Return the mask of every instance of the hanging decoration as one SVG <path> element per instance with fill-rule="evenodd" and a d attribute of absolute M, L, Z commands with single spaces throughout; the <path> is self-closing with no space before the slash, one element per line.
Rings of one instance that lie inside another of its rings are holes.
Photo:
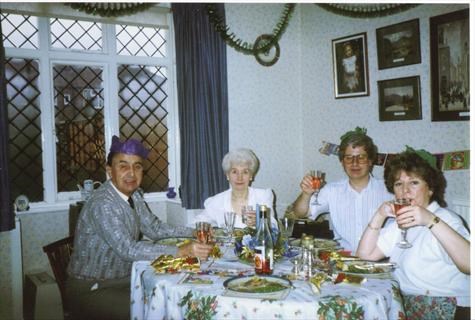
<path fill-rule="evenodd" d="M 335 14 L 357 18 L 376 18 L 390 15 L 399 13 L 415 7 L 419 4 L 407 4 L 385 3 L 369 3 L 365 4 L 345 3 L 327 3 L 325 4 L 316 4 L 319 6 Z"/>
<path fill-rule="evenodd" d="M 102 17 L 115 17 L 134 14 L 141 11 L 145 11 L 155 5 L 154 3 L 113 3 L 104 2 L 100 3 L 70 3 L 64 4 L 69 6 L 74 9 L 87 13 L 87 14 L 98 15 Z"/>
<path fill-rule="evenodd" d="M 441 153 L 431 153 L 436 159 L 436 164 L 439 169 L 445 171 L 449 170 L 453 170 L 470 169 L 470 150 L 463 150 L 461 151 L 456 151 Z M 321 154 L 328 155 L 334 155 L 338 156 L 339 145 L 330 142 L 322 141 L 322 145 L 319 151 Z M 382 166 L 384 167 L 396 153 L 377 153 L 377 159 L 375 165 Z"/>
<path fill-rule="evenodd" d="M 270 66 L 276 63 L 280 55 L 280 48 L 278 43 L 288 24 L 295 7 L 295 4 L 285 4 L 281 17 L 279 21 L 274 29 L 272 34 L 261 34 L 253 43 L 249 43 L 239 38 L 231 31 L 229 26 L 224 23 L 224 17 L 219 15 L 214 4 L 210 4 L 208 7 L 208 15 L 216 30 L 220 35 L 226 44 L 238 51 L 247 55 L 254 55 L 257 61 L 264 66 Z"/>

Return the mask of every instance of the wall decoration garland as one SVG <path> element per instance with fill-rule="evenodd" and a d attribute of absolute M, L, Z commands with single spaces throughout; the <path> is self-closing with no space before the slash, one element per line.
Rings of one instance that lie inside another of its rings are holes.
<path fill-rule="evenodd" d="M 375 18 L 399 13 L 405 11 L 419 5 L 417 4 L 405 4 L 383 3 L 357 4 L 347 3 L 329 3 L 325 4 L 316 4 L 326 10 L 331 12 L 335 14 L 357 18 Z"/>
<path fill-rule="evenodd" d="M 449 170 L 453 170 L 470 169 L 470 150 L 463 150 L 461 151 L 455 151 L 443 153 L 431 153 L 435 157 L 437 161 L 437 167 L 441 170 L 445 171 Z M 322 145 L 319 151 L 321 154 L 328 155 L 338 155 L 339 145 L 330 142 L 322 141 Z M 384 167 L 387 162 L 393 157 L 395 156 L 395 153 L 378 153 L 377 158 L 375 165 L 382 166 Z"/>
<path fill-rule="evenodd" d="M 254 55 L 259 63 L 265 66 L 269 66 L 275 64 L 279 58 L 280 50 L 278 42 L 288 25 L 290 19 L 295 7 L 295 4 L 285 4 L 281 17 L 274 29 L 272 34 L 264 34 L 259 36 L 253 43 L 249 43 L 239 38 L 231 31 L 229 26 L 224 23 L 224 17 L 220 16 L 217 11 L 214 4 L 210 4 L 208 7 L 208 15 L 215 28 L 227 45 L 229 45 L 237 51 L 249 55 Z"/>
<path fill-rule="evenodd" d="M 98 15 L 102 17 L 116 17 L 126 15 L 130 15 L 142 11 L 146 10 L 150 8 L 156 4 L 152 3 L 108 3 L 105 2 L 101 3 L 67 3 L 71 8 L 87 13 L 87 14 Z"/>

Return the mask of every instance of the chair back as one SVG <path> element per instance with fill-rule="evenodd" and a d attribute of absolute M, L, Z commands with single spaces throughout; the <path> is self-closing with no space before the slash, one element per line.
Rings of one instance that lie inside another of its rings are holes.
<path fill-rule="evenodd" d="M 43 247 L 43 251 L 47 254 L 53 273 L 60 291 L 63 306 L 63 310 L 65 306 L 65 283 L 67 276 L 67 267 L 69 263 L 71 254 L 72 254 L 74 237 L 72 235 L 49 244 Z"/>

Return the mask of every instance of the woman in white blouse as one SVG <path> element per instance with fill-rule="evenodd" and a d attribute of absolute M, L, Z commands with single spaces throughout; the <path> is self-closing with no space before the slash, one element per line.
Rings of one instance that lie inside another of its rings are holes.
<path fill-rule="evenodd" d="M 222 167 L 231 188 L 206 199 L 204 203 L 204 211 L 195 217 L 195 221 L 206 221 L 210 223 L 214 226 L 220 227 L 224 227 L 224 212 L 232 211 L 238 214 L 235 224 L 235 228 L 243 228 L 247 226 L 255 227 L 256 221 L 254 216 L 246 220 L 246 224 L 242 222 L 241 215 L 243 206 L 251 206 L 255 208 L 257 204 L 261 205 L 265 205 L 271 210 L 272 224 L 276 225 L 273 208 L 274 196 L 271 189 L 262 189 L 249 187 L 256 174 L 259 166 L 259 162 L 253 151 L 249 149 L 242 148 L 229 151 L 224 157 L 222 163 Z"/>

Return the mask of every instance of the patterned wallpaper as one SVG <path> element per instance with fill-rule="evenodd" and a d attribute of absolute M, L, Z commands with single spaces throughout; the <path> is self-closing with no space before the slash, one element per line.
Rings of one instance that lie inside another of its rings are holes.
<path fill-rule="evenodd" d="M 338 16 L 325 11 L 314 4 L 298 4 L 287 30 L 279 42 L 281 51 L 279 60 L 273 67 L 264 67 L 258 64 L 254 57 L 242 54 L 229 47 L 227 51 L 228 67 L 230 134 L 230 148 L 248 147 L 253 149 L 262 162 L 254 186 L 272 188 L 276 195 L 277 212 L 282 215 L 284 208 L 298 196 L 300 178 L 309 169 L 322 169 L 327 172 L 328 180 L 335 180 L 344 176 L 336 157 L 321 155 L 318 151 L 322 140 L 338 143 L 342 133 L 357 126 L 364 126 L 379 146 L 381 152 L 396 152 L 402 150 L 405 144 L 435 152 L 469 149 L 469 122 L 430 122 L 429 17 L 467 7 L 459 4 L 443 5 L 423 5 L 398 15 L 375 19 L 357 19 Z M 335 100 L 333 96 L 333 81 L 331 59 L 331 39 L 367 31 L 370 90 L 370 96 Z M 415 18 L 420 18 L 422 64 L 378 71 L 376 59 L 375 29 Z M 385 122 L 379 122 L 378 111 L 377 80 L 416 75 L 421 76 L 422 120 Z M 22 215 L 24 273 L 49 268 L 47 260 L 41 249 L 43 245 L 65 236 L 68 230 L 68 220 L 66 211 Z M 245 41 L 252 42 L 261 34 L 271 33 L 281 15 L 283 4 L 247 4 L 232 3 L 226 5 L 226 19 L 233 32 Z M 445 172 L 448 181 L 447 198 L 469 199 L 469 170 Z M 0 276 L 4 279 L 9 279 L 11 270 L 5 270 L 5 262 L 9 260 L 10 239 L 7 233 L 0 233 Z M 10 301 L 9 284 L 5 281 L 0 281 L 0 304 Z M 177 224 L 183 222 L 173 214 L 181 209 L 173 202 L 168 209 Z M 151 204 L 152 210 L 162 213 L 164 209 L 163 204 Z M 374 172 L 377 177 L 382 177 L 382 168 L 376 168 Z M 4 318 L 6 310 L 0 307 L 0 318 Z"/>
<path fill-rule="evenodd" d="M 438 153 L 443 152 L 469 149 L 469 122 L 431 122 L 430 87 L 429 17 L 465 8 L 465 4 L 442 5 L 430 4 L 420 6 L 400 14 L 376 19 L 359 19 L 340 16 L 328 12 L 313 4 L 299 4 L 286 32 L 280 42 L 281 58 L 273 67 L 264 67 L 258 64 L 252 56 L 246 56 L 228 47 L 228 57 L 230 121 L 230 147 L 247 146 L 253 148 L 262 161 L 260 172 L 256 180 L 256 186 L 273 188 L 277 196 L 277 208 L 283 208 L 294 200 L 299 191 L 299 183 L 304 172 L 313 168 L 326 170 L 328 180 L 341 179 L 344 175 L 336 156 L 324 156 L 318 152 L 322 140 L 339 143 L 339 137 L 345 132 L 357 126 L 364 126 L 378 145 L 380 152 L 394 153 L 403 150 L 406 144 Z M 370 96 L 335 100 L 333 93 L 333 84 L 331 40 L 361 32 L 367 32 Z M 377 28 L 409 20 L 419 18 L 420 26 L 422 63 L 414 65 L 382 70 L 378 70 L 375 37 Z M 417 75 L 421 78 L 422 120 L 380 122 L 378 112 L 377 80 L 382 80 Z M 283 4 L 226 4 L 227 22 L 233 32 L 246 41 L 255 38 L 259 34 L 269 32 L 280 15 Z M 469 170 L 444 172 L 448 181 L 447 199 L 469 199 Z M 375 177 L 382 177 L 382 168 L 375 168 Z"/>

